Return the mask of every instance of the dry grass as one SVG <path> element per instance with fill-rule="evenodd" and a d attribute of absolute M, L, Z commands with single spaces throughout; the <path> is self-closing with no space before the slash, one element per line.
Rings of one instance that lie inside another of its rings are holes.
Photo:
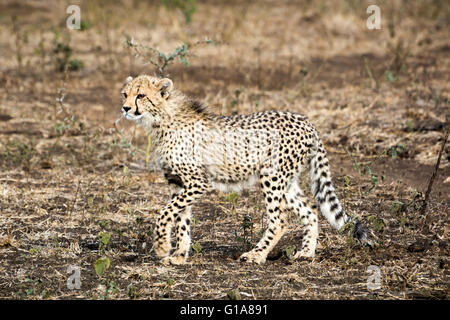
<path fill-rule="evenodd" d="M 244 299 L 404 299 L 431 298 L 448 299 L 448 218 L 450 194 L 449 150 L 446 146 L 425 217 L 419 215 L 428 180 L 432 173 L 449 119 L 449 5 L 444 1 L 378 1 L 382 14 L 382 30 L 365 29 L 367 1 L 280 1 L 236 2 L 199 1 L 192 22 L 186 26 L 181 12 L 169 13 L 178 20 L 166 19 L 167 10 L 156 3 L 129 1 L 84 1 L 81 6 L 82 20 L 87 23 L 87 30 L 69 32 L 65 27 L 65 2 L 31 1 L 21 4 L 4 0 L 0 5 L 0 255 L 0 298 L 41 299 L 105 298 L 122 299 L 130 298 L 225 299 L 229 290 L 238 290 Z M 195 47 L 189 59 L 189 68 L 176 62 L 167 71 L 177 87 L 207 103 L 216 113 L 227 114 L 273 109 L 291 110 L 307 115 L 320 131 L 327 148 L 338 193 L 348 214 L 361 216 L 371 233 L 373 247 L 361 246 L 335 231 L 322 219 L 317 257 L 312 261 L 291 261 L 283 254 L 289 245 L 299 245 L 301 231 L 295 224 L 264 266 L 247 266 L 234 260 L 250 243 L 255 244 L 264 225 L 261 196 L 255 188 L 237 197 L 235 207 L 227 194 L 212 193 L 194 207 L 193 243 L 196 247 L 186 266 L 164 267 L 148 252 L 155 216 L 172 194 L 153 162 L 145 163 L 147 140 L 144 131 L 123 120 L 114 125 L 120 114 L 120 88 L 126 76 L 155 71 L 125 46 L 127 36 L 169 53 L 183 41 L 213 39 L 219 44 Z M 81 60 L 84 66 L 80 71 L 56 72 L 55 41 L 69 45 L 73 50 L 71 58 Z M 381 289 L 371 292 L 366 287 L 368 265 L 380 266 L 382 274 Z M 69 290 L 66 285 L 68 265 L 80 266 L 81 290 Z M 111 266 L 100 279 L 94 271 L 94 262 L 104 254 L 111 259 Z M 254 229 L 243 241 L 242 216 L 251 215 Z M 105 248 L 100 246 L 99 233 L 108 231 L 112 238 Z M 10 18 L 17 15 L 14 27 Z"/>

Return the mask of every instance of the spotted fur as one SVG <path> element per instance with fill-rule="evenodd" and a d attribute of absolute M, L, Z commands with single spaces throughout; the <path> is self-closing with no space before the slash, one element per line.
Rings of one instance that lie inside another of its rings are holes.
<path fill-rule="evenodd" d="M 258 182 L 263 192 L 268 221 L 268 226 L 262 238 L 253 249 L 239 257 L 243 261 L 261 263 L 265 262 L 267 255 L 286 231 L 287 213 L 293 211 L 306 227 L 301 248 L 295 253 L 294 258 L 314 256 L 318 234 L 318 219 L 313 206 L 309 205 L 308 200 L 300 188 L 298 181 L 302 170 L 309 167 L 310 185 L 318 207 L 333 227 L 339 229 L 351 220 L 343 211 L 332 184 L 328 159 L 317 131 L 305 117 L 295 113 L 278 111 L 260 112 L 248 115 L 220 116 L 214 115 L 203 105 L 187 97 L 175 89 L 171 80 L 142 75 L 134 79 L 129 79 L 122 90 L 124 101 L 122 110 L 124 117 L 143 125 L 150 133 L 155 150 L 155 155 L 168 180 L 181 188 L 158 215 L 154 235 L 154 252 L 166 263 L 183 264 L 189 255 L 191 207 L 202 195 L 211 190 L 237 191 Z M 365 232 L 357 222 L 356 238 L 365 238 Z M 173 227 L 176 235 L 176 246 L 173 251 L 170 239 Z"/>

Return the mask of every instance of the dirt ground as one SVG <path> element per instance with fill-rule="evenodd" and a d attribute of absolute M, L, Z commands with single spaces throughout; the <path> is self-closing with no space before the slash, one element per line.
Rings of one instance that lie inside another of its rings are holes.
<path fill-rule="evenodd" d="M 0 299 L 449 299 L 449 263 L 450 147 L 446 143 L 424 216 L 420 211 L 449 124 L 450 74 L 450 6 L 448 1 L 374 1 L 380 7 L 381 29 L 366 28 L 368 1 L 197 1 L 189 24 L 180 10 L 169 10 L 158 1 L 81 1 L 81 30 L 68 30 L 66 8 L 75 1 L 18 1 L 0 0 Z M 344 232 L 336 231 L 320 216 L 320 235 L 316 257 L 311 261 L 291 261 L 288 255 L 293 246 L 300 247 L 302 227 L 294 223 L 263 265 L 245 265 L 235 259 L 257 242 L 265 226 L 263 202 L 257 187 L 238 194 L 210 193 L 193 207 L 192 252 L 186 266 L 163 266 L 150 251 L 155 216 L 173 194 L 154 162 L 143 130 L 120 118 L 121 101 L 120 89 L 126 76 L 155 72 L 154 66 L 125 43 L 129 39 L 169 54 L 182 44 L 210 39 L 214 42 L 191 46 L 186 66 L 177 58 L 164 72 L 178 88 L 208 105 L 217 114 L 247 113 L 273 109 L 294 111 L 306 115 L 319 131 L 329 155 L 335 187 L 345 211 L 363 221 L 369 231 L 371 244 L 356 243 Z M 94 266 L 104 256 L 111 264 L 99 277 Z M 79 290 L 70 286 L 78 274 L 81 283 Z M 379 272 L 379 287 L 375 281 L 371 265 Z"/>

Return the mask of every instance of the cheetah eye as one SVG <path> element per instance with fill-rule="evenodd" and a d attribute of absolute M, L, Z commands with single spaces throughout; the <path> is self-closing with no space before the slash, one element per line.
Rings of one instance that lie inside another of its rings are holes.
<path fill-rule="evenodd" d="M 138 94 L 137 97 L 139 99 L 141 99 L 145 97 L 145 95 L 143 94 Z"/>
<path fill-rule="evenodd" d="M 123 98 L 126 99 L 127 98 L 127 94 L 124 92 L 121 93 Z"/>

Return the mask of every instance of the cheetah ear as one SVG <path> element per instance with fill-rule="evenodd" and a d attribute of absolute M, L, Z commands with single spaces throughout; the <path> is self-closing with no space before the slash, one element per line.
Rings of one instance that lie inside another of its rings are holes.
<path fill-rule="evenodd" d="M 161 96 L 162 97 L 167 100 L 173 87 L 173 81 L 167 78 L 165 78 L 161 80 L 159 84 Z"/>
<path fill-rule="evenodd" d="M 127 84 L 133 80 L 133 77 L 129 76 L 125 79 L 125 84 Z"/>

